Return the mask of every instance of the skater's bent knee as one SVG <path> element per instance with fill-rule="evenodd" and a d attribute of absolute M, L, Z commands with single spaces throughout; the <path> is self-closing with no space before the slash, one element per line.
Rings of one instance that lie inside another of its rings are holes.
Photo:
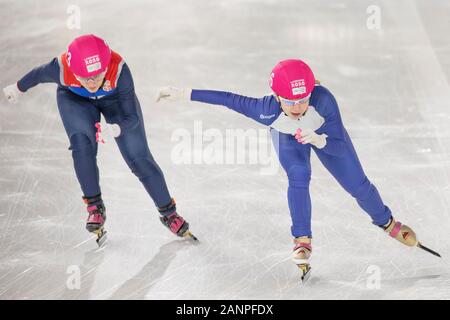
<path fill-rule="evenodd" d="M 83 133 L 76 133 L 70 136 L 70 143 L 71 145 L 69 149 L 73 151 L 75 153 L 84 153 L 88 154 L 94 152 L 94 147 L 91 141 L 87 135 Z"/>
<path fill-rule="evenodd" d="M 311 172 L 310 168 L 302 166 L 293 166 L 291 167 L 290 167 L 287 173 L 289 181 L 289 185 L 292 187 L 308 187 L 311 177 Z"/>
<path fill-rule="evenodd" d="M 375 188 L 370 182 L 368 179 L 366 179 L 351 191 L 352 196 L 357 199 L 360 200 L 364 200 L 368 198 L 373 192 Z"/>
<path fill-rule="evenodd" d="M 161 170 L 154 160 L 149 158 L 138 158 L 131 162 L 129 165 L 133 173 L 140 179 L 145 178 L 152 176 L 158 175 L 162 175 L 162 171 Z"/>

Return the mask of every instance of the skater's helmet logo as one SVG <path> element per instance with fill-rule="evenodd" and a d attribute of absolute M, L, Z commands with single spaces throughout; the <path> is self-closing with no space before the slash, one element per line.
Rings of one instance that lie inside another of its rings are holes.
<path fill-rule="evenodd" d="M 305 93 L 306 93 L 305 79 L 300 79 L 299 80 L 295 80 L 290 82 L 291 86 L 292 94 L 295 95 L 301 95 Z"/>
<path fill-rule="evenodd" d="M 102 66 L 100 58 L 98 54 L 85 58 L 84 59 L 84 60 L 87 72 L 90 73 L 94 72 L 98 70 L 102 69 Z"/>
<path fill-rule="evenodd" d="M 272 72 L 269 78 L 269 85 L 272 89 L 273 85 L 273 80 L 275 76 L 276 75 Z"/>

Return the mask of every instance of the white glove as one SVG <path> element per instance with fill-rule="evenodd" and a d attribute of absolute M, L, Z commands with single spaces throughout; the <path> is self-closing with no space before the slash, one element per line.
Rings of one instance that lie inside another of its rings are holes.
<path fill-rule="evenodd" d="M 19 98 L 19 97 L 24 93 L 20 91 L 17 86 L 17 83 L 13 84 L 12 84 L 2 89 L 5 95 L 5 96 L 10 103 L 14 103 L 15 104 L 18 102 Z"/>
<path fill-rule="evenodd" d="M 159 102 L 160 100 L 173 101 L 190 101 L 191 99 L 192 88 L 186 88 L 168 87 L 164 87 L 159 89 L 156 98 L 156 102 Z"/>
<path fill-rule="evenodd" d="M 300 128 L 296 130 L 295 137 L 299 143 L 305 144 L 309 143 L 315 146 L 320 149 L 322 149 L 326 144 L 326 138 L 329 137 L 325 134 L 318 134 L 312 129 L 309 128 L 301 130 Z"/>
<path fill-rule="evenodd" d="M 96 142 L 100 143 L 104 143 L 110 139 L 108 138 L 116 138 L 121 135 L 121 130 L 119 125 L 117 124 L 109 124 L 105 122 L 99 123 L 101 122 L 96 122 L 95 126 L 97 130 L 96 135 Z"/>

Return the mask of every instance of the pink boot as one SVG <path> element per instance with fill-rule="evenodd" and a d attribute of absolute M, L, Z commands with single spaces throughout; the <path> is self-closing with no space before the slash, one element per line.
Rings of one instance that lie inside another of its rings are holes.
<path fill-rule="evenodd" d="M 83 197 L 83 200 L 87 206 L 88 216 L 86 224 L 86 229 L 90 232 L 94 232 L 102 228 L 103 228 L 106 218 L 106 209 L 100 195 L 92 197 Z"/>
<path fill-rule="evenodd" d="M 176 209 L 176 204 L 174 199 L 171 199 L 171 202 L 167 206 L 159 208 L 158 209 L 161 215 L 160 220 L 171 232 L 180 237 L 187 237 L 196 240 L 198 239 L 189 231 L 189 226 L 188 222 L 184 220 L 184 218 L 177 214 Z"/>
<path fill-rule="evenodd" d="M 173 233 L 181 237 L 185 234 L 185 232 L 189 230 L 189 224 L 185 221 L 183 217 L 180 216 L 175 212 L 167 216 L 162 216 L 160 217 L 160 221 Z"/>
<path fill-rule="evenodd" d="M 87 219 L 86 228 L 89 232 L 94 232 L 97 230 L 101 229 L 104 225 L 106 218 L 105 209 L 104 205 L 96 205 L 92 206 L 86 207 L 89 214 Z"/>

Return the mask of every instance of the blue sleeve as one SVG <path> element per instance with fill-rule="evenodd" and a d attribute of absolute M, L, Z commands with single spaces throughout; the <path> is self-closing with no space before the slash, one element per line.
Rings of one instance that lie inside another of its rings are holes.
<path fill-rule="evenodd" d="M 127 64 L 124 64 L 122 68 L 121 73 L 119 77 L 117 87 L 119 95 L 120 106 L 124 114 L 122 120 L 118 123 L 122 130 L 127 129 L 133 129 L 137 127 L 139 123 L 138 108 L 137 104 L 138 104 L 137 98 L 135 94 L 133 78 L 132 77 L 131 72 Z"/>
<path fill-rule="evenodd" d="M 273 96 L 265 96 L 261 98 L 252 98 L 228 92 L 208 90 L 200 90 L 192 89 L 191 100 L 205 103 L 225 106 L 258 122 L 265 125 L 269 125 L 274 121 L 281 110 L 279 104 Z"/>
<path fill-rule="evenodd" d="M 324 125 L 316 132 L 320 134 L 324 133 L 327 135 L 325 147 L 319 150 L 334 156 L 341 156 L 347 148 L 346 144 L 345 131 L 340 114 L 338 105 L 333 95 L 327 89 L 323 88 L 324 92 L 320 94 L 318 101 L 316 104 L 318 109 L 320 110 L 324 117 L 325 121 Z"/>
<path fill-rule="evenodd" d="M 18 89 L 23 92 L 24 92 L 33 87 L 41 83 L 55 83 L 60 84 L 60 69 L 58 61 L 59 59 L 55 58 L 50 62 L 35 68 L 29 72 L 24 76 L 17 82 Z"/>

